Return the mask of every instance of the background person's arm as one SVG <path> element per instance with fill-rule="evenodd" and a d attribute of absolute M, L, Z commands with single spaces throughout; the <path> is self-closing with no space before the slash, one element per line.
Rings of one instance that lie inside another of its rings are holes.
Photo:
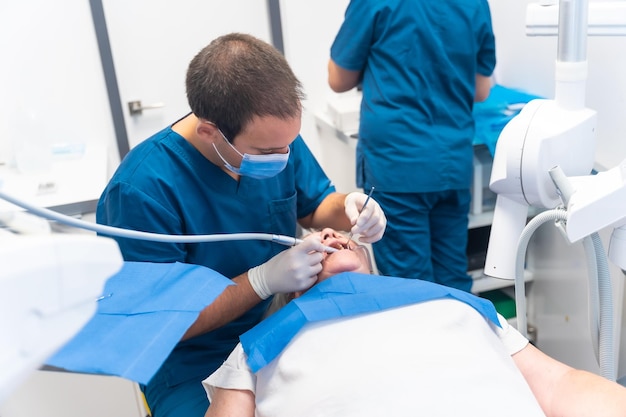
<path fill-rule="evenodd" d="M 255 411 L 255 396 L 251 391 L 230 389 L 215 388 L 212 401 L 204 417 L 254 417 Z"/>
<path fill-rule="evenodd" d="M 331 58 L 328 64 L 328 84 L 333 91 L 338 93 L 347 91 L 355 87 L 359 84 L 361 77 L 361 71 L 353 71 L 345 69 L 336 64 Z"/>
<path fill-rule="evenodd" d="M 485 101 L 489 96 L 492 85 L 492 81 L 491 77 L 481 75 L 477 74 L 475 78 L 475 93 L 474 102 L 480 102 Z"/>
<path fill-rule="evenodd" d="M 572 417 L 600 416 L 605 417 L 623 417 L 626 413 L 626 388 L 593 373 L 572 368 L 548 356 L 529 343 L 525 348 L 512 356 L 517 366 L 521 371 L 547 417 L 567 416 Z"/>

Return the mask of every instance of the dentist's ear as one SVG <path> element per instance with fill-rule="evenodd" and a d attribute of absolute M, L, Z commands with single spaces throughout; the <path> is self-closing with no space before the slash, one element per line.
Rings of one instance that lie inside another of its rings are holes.
<path fill-rule="evenodd" d="M 198 119 L 196 126 L 196 134 L 200 137 L 204 139 L 210 139 L 214 140 L 221 139 L 221 136 L 217 127 L 214 123 L 207 121 L 203 119 Z"/>

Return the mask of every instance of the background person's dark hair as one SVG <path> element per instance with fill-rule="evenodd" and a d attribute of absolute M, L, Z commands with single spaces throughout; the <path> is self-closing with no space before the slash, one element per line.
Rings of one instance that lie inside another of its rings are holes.
<path fill-rule="evenodd" d="M 295 76 L 283 55 L 271 45 L 250 35 L 238 33 L 232 33 L 217 38 L 199 52 L 191 61 L 187 71 L 186 82 L 187 97 L 191 110 L 197 117 L 215 123 L 230 141 L 256 116 L 271 116 L 283 119 L 297 117 L 301 114 L 304 95 L 301 83 Z"/>

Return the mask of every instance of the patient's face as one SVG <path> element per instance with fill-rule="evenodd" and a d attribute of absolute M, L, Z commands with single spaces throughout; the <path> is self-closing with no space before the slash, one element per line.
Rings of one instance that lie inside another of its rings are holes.
<path fill-rule="evenodd" d="M 364 246 L 358 245 L 353 241 L 348 242 L 346 237 L 338 233 L 329 227 L 321 231 L 322 242 L 324 245 L 339 249 L 336 253 L 326 254 L 322 262 L 322 270 L 318 275 L 318 282 L 322 281 L 333 275 L 343 272 L 350 272 L 371 273 L 371 263 L 368 251 Z"/>
<path fill-rule="evenodd" d="M 310 236 L 317 235 L 321 237 L 321 242 L 325 245 L 339 250 L 333 253 L 324 253 L 324 258 L 322 261 L 322 270 L 318 275 L 317 283 L 323 281 L 330 277 L 343 272 L 356 272 L 368 274 L 372 273 L 372 267 L 369 253 L 366 247 L 358 244 L 353 241 L 348 242 L 346 237 L 330 228 L 326 228 L 319 232 L 312 233 Z M 299 291 L 291 294 L 294 297 L 300 297 L 305 291 Z"/>

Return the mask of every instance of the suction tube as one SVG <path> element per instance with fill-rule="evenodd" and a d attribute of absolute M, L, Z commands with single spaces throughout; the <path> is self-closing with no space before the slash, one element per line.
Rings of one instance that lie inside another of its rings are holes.
<path fill-rule="evenodd" d="M 613 330 L 613 314 L 612 291 L 606 255 L 598 234 L 594 233 L 584 238 L 591 241 L 584 246 L 586 250 L 594 253 L 587 253 L 589 262 L 595 260 L 596 274 L 591 274 L 590 285 L 597 285 L 598 291 L 593 290 L 592 294 L 599 296 L 599 324 L 598 359 L 601 375 L 608 379 L 616 381 L 616 373 L 614 355 Z M 530 221 L 523 231 L 518 242 L 516 256 L 515 293 L 517 324 L 518 331 L 527 337 L 527 318 L 524 275 L 524 261 L 527 247 L 531 237 L 541 224 L 551 221 L 566 221 L 566 211 L 561 209 L 553 209 L 539 214 Z M 596 316 L 595 312 L 598 308 L 597 303 L 592 302 L 592 339 L 598 339 L 593 336 L 597 329 L 593 322 Z"/>

